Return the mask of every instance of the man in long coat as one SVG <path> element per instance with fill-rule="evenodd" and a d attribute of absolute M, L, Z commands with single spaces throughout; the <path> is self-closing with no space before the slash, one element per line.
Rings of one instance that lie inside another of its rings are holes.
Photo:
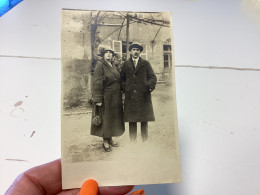
<path fill-rule="evenodd" d="M 124 111 L 124 121 L 129 123 L 129 132 L 131 141 L 135 141 L 137 136 L 137 122 L 141 122 L 141 130 L 142 140 L 145 141 L 148 139 L 148 121 L 155 121 L 151 97 L 151 93 L 155 88 L 157 79 L 151 66 L 149 62 L 141 58 L 140 55 L 143 49 L 140 43 L 135 42 L 130 45 L 129 49 L 130 53 L 130 58 L 123 64 L 120 76 L 123 91 L 125 92 Z"/>

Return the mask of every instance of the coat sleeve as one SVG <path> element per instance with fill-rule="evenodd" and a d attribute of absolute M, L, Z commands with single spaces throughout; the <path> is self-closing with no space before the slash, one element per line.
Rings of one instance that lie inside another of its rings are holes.
<path fill-rule="evenodd" d="M 104 73 L 102 65 L 102 63 L 97 63 L 97 64 L 94 71 L 92 87 L 92 92 L 93 102 L 98 103 L 103 101 L 104 95 L 104 87 L 103 85 Z"/>
<path fill-rule="evenodd" d="M 121 89 L 124 93 L 125 92 L 126 82 L 126 72 L 125 67 L 126 69 L 126 63 L 124 63 L 121 70 L 120 75 Z"/>
<path fill-rule="evenodd" d="M 155 88 L 157 82 L 157 78 L 149 62 L 147 60 L 147 83 L 150 90 L 151 91 L 153 91 Z"/>

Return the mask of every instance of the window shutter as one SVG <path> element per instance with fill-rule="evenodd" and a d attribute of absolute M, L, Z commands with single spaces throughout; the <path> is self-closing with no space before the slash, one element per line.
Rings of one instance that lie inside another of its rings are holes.
<path fill-rule="evenodd" d="M 120 56 L 121 59 L 122 56 L 122 42 L 120 41 L 113 41 L 113 48 L 114 52 Z"/>
<path fill-rule="evenodd" d="M 146 60 L 148 60 L 147 49 L 147 45 L 143 45 L 145 44 L 141 45 L 143 46 L 143 50 L 140 56 L 142 56 L 140 57 Z"/>

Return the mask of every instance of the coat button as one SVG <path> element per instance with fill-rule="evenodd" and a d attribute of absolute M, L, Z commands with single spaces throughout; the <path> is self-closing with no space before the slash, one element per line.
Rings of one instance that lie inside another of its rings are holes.
<path fill-rule="evenodd" d="M 134 93 L 137 93 L 137 90 L 133 90 Z"/>

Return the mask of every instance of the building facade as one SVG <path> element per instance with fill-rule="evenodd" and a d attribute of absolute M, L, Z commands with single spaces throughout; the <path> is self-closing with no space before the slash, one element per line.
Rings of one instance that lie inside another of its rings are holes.
<path fill-rule="evenodd" d="M 94 11 L 85 11 L 81 10 L 69 11 L 63 10 L 62 17 L 62 34 L 61 38 L 62 60 L 62 95 L 64 108 L 70 108 L 88 105 L 91 100 L 91 94 L 92 76 L 95 66 L 96 61 L 99 60 L 99 52 L 101 45 L 108 45 L 112 47 L 116 54 L 115 60 L 119 66 L 129 57 L 128 46 L 133 42 L 137 42 L 141 43 L 144 49 L 140 56 L 149 61 L 157 76 L 159 82 L 167 82 L 171 74 L 171 69 L 173 65 L 174 58 L 173 53 L 171 18 L 171 13 L 150 13 L 118 12 Z"/>
<path fill-rule="evenodd" d="M 109 45 L 113 48 L 117 55 L 125 61 L 129 56 L 127 56 L 127 40 L 129 45 L 133 42 L 137 42 L 141 43 L 144 49 L 142 53 L 141 52 L 141 57 L 149 61 L 153 68 L 159 79 L 160 80 L 167 80 L 166 76 L 171 70 L 173 62 L 173 56 L 172 52 L 173 48 L 172 41 L 171 14 L 167 13 L 124 13 L 124 14 L 116 12 L 105 12 L 106 15 L 102 18 L 102 13 L 99 14 L 100 20 L 97 25 L 96 34 L 96 46 L 104 44 L 105 45 Z M 97 16 L 97 13 L 92 13 L 92 21 L 94 21 Z M 127 17 L 129 17 L 129 22 L 128 33 L 127 31 Z M 98 48 L 96 52 L 98 54 Z"/>

